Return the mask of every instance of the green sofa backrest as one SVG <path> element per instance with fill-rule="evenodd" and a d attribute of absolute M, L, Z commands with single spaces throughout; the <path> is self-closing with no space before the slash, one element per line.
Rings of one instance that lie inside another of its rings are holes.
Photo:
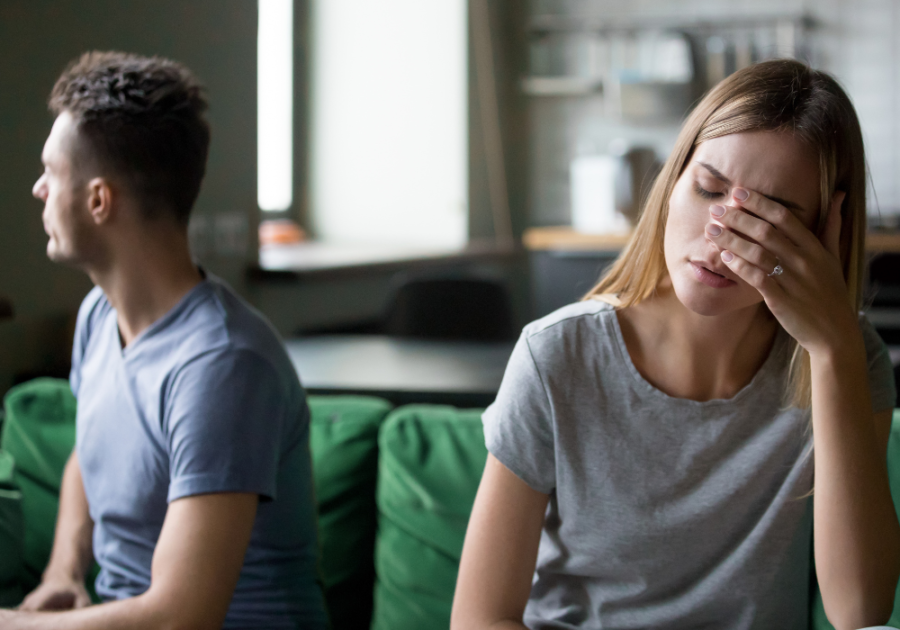
<path fill-rule="evenodd" d="M 481 410 L 461 410 L 445 406 L 411 405 L 396 409 L 383 423 L 379 436 L 379 469 L 377 497 L 379 524 L 375 558 L 377 577 L 372 630 L 424 630 L 449 627 L 450 614 L 459 561 L 469 515 L 487 457 L 481 421 Z"/>
<path fill-rule="evenodd" d="M 355 396 L 308 396 L 311 414 L 310 443 L 313 464 L 321 554 L 321 576 L 333 630 L 356 630 L 368 627 L 372 612 L 372 591 L 374 580 L 374 553 L 376 530 L 375 490 L 378 462 L 378 433 L 381 423 L 391 408 L 391 404 L 379 398 Z"/>

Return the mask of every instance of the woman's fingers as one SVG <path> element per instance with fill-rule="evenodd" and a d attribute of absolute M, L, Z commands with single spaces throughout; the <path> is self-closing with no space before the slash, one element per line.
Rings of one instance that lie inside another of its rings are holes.
<path fill-rule="evenodd" d="M 722 250 L 729 250 L 759 268 L 769 273 L 779 264 L 779 259 L 772 253 L 759 244 L 750 241 L 727 229 L 723 229 L 718 223 L 709 223 L 706 227 L 706 237 L 713 243 Z"/>
<path fill-rule="evenodd" d="M 769 223 L 782 233 L 794 244 L 801 247 L 807 245 L 816 238 L 809 230 L 795 213 L 808 214 L 813 210 L 802 208 L 798 205 L 787 200 L 775 201 L 755 191 L 742 188 L 734 188 L 732 194 L 735 204 L 746 211 L 755 215 L 764 222 Z"/>
<path fill-rule="evenodd" d="M 773 256 L 783 261 L 792 259 L 796 254 L 797 248 L 778 228 L 764 220 L 751 215 L 739 208 L 729 206 L 715 205 L 710 207 L 710 217 L 714 224 L 718 224 L 732 235 L 746 242 L 756 244 L 766 250 Z M 719 235 L 717 239 L 730 239 L 730 237 Z M 707 236 L 711 235 L 707 226 Z M 715 237 L 712 241 L 718 243 Z M 729 243 L 734 243 L 732 238 Z"/>
<path fill-rule="evenodd" d="M 750 285 L 757 289 L 767 301 L 774 293 L 782 291 L 773 277 L 769 277 L 766 272 L 730 250 L 724 250 L 719 254 L 722 261 L 739 277 Z"/>

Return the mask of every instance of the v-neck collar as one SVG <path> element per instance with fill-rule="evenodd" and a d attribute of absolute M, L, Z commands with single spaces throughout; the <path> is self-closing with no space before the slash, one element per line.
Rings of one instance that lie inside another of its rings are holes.
<path fill-rule="evenodd" d="M 136 352 L 135 348 L 139 347 L 144 340 L 152 336 L 158 331 L 166 327 L 175 319 L 180 316 L 190 303 L 194 300 L 194 296 L 201 291 L 205 291 L 209 284 L 208 274 L 198 266 L 202 279 L 183 296 L 172 308 L 142 331 L 126 346 L 122 347 L 122 338 L 118 323 L 117 312 L 114 319 L 115 325 L 116 342 L 121 356 L 125 360 Z"/>

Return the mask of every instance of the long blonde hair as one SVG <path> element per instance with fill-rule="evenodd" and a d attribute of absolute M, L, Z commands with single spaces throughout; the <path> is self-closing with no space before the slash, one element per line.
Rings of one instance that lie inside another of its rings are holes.
<path fill-rule="evenodd" d="M 673 149 L 652 187 L 633 235 L 616 261 L 584 299 L 606 299 L 613 294 L 616 307 L 622 308 L 635 305 L 652 296 L 667 273 L 663 245 L 669 200 L 675 184 L 689 162 L 695 148 L 704 141 L 734 133 L 757 131 L 787 131 L 810 147 L 819 158 L 821 200 L 818 229 L 822 229 L 834 192 L 840 190 L 846 193 L 841 209 L 840 255 L 850 303 L 858 310 L 862 307 L 865 264 L 866 204 L 866 170 L 862 135 L 855 111 L 847 95 L 832 77 L 795 60 L 774 60 L 756 64 L 734 73 L 719 84 L 704 97 L 686 120 Z M 787 404 L 807 409 L 811 400 L 811 377 L 808 353 L 793 340 Z"/>

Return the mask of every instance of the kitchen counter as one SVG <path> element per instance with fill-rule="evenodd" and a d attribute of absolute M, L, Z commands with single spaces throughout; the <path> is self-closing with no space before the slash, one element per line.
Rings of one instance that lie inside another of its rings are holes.
<path fill-rule="evenodd" d="M 577 251 L 588 252 L 592 251 L 616 253 L 624 248 L 631 234 L 618 234 L 608 235 L 586 234 L 577 232 L 568 226 L 545 227 L 529 228 L 523 235 L 523 243 L 528 250 L 535 251 Z M 890 231 L 868 232 L 866 251 L 873 254 L 882 253 L 900 253 L 900 232 Z"/>

